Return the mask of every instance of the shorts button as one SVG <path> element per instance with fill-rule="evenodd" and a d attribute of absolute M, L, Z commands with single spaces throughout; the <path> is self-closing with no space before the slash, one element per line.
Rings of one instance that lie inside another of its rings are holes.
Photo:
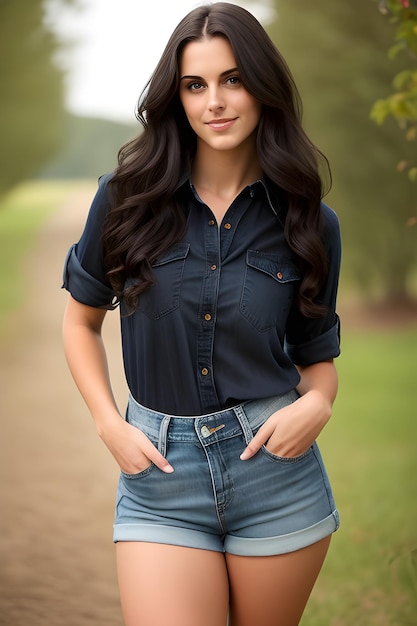
<path fill-rule="evenodd" d="M 208 375 L 209 371 L 207 368 L 202 368 L 201 373 L 204 376 Z"/>

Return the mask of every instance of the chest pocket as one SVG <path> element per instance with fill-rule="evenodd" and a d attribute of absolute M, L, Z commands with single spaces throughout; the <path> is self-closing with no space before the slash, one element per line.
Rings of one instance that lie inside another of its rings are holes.
<path fill-rule="evenodd" d="M 277 325 L 280 319 L 285 323 L 300 277 L 300 273 L 294 261 L 287 256 L 278 255 L 260 252 L 248 249 L 246 259 L 246 266 L 239 311 L 257 330 L 262 331 Z"/>
<path fill-rule="evenodd" d="M 155 284 L 140 295 L 137 309 L 152 319 L 158 319 L 172 312 L 178 308 L 180 302 L 181 286 L 185 262 L 190 246 L 188 243 L 180 243 L 173 246 L 156 260 L 152 267 Z"/>

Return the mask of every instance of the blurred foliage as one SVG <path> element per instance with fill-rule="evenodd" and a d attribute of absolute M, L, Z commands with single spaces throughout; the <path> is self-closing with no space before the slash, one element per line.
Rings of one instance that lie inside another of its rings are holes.
<path fill-rule="evenodd" d="M 66 112 L 62 122 L 63 135 L 65 140 L 51 161 L 46 164 L 39 173 L 40 178 L 66 179 L 71 178 L 91 178 L 96 180 L 100 175 L 111 171 L 117 166 L 117 155 L 120 147 L 139 132 L 138 124 L 127 124 L 104 119 L 76 116 Z"/>
<path fill-rule="evenodd" d="M 0 195 L 21 181 L 33 176 L 58 148 L 62 139 L 62 125 L 64 82 L 63 70 L 58 67 L 56 60 L 59 44 L 56 37 L 46 24 L 45 15 L 47 0 L 0 0 L 0 80 L 2 95 L 0 101 L 0 112 L 2 159 L 0 173 Z M 71 4 L 71 0 L 60 0 L 60 4 Z"/>
<path fill-rule="evenodd" d="M 407 140 L 415 140 L 417 136 L 417 0 L 380 0 L 379 9 L 383 15 L 387 15 L 395 26 L 394 41 L 388 52 L 389 58 L 393 59 L 401 52 L 406 53 L 406 57 L 408 68 L 401 70 L 394 78 L 392 84 L 394 90 L 392 94 L 383 99 L 378 99 L 374 104 L 371 110 L 370 116 L 376 123 L 381 125 L 388 116 L 392 116 L 397 120 L 400 127 L 406 134 Z M 406 161 L 402 160 L 397 166 L 400 171 L 407 169 L 410 180 L 417 181 L 417 168 Z"/>
<path fill-rule="evenodd" d="M 391 118 L 380 128 L 368 118 L 371 106 L 391 82 L 393 73 L 402 70 L 397 57 L 388 63 L 386 52 L 392 40 L 392 25 L 377 10 L 373 0 L 352 0 L 345 2 L 275 0 L 278 16 L 276 22 L 267 29 L 288 62 L 300 91 L 305 110 L 304 125 L 309 135 L 330 160 L 333 174 L 333 188 L 326 200 L 337 212 L 341 220 L 344 252 L 342 278 L 342 285 L 359 287 L 368 299 L 392 299 L 407 303 L 416 293 L 414 285 L 417 261 L 416 229 L 411 227 L 416 215 L 416 189 L 405 174 L 396 170 L 399 154 L 405 160 L 412 160 L 413 146 L 398 130 L 397 123 Z"/>

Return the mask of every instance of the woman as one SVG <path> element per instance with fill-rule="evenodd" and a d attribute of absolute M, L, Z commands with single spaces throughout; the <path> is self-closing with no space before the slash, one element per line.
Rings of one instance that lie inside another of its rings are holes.
<path fill-rule="evenodd" d="M 331 490 L 315 440 L 330 417 L 338 380 L 333 360 L 339 353 L 339 331 L 335 305 L 340 258 L 339 230 L 336 215 L 321 202 L 322 184 L 318 171 L 319 154 L 302 130 L 296 89 L 285 62 L 257 20 L 243 8 L 222 2 L 192 10 L 177 26 L 139 103 L 138 114 L 144 132 L 121 149 L 117 171 L 101 179 L 81 240 L 68 253 L 63 284 L 71 294 L 64 319 L 64 347 L 72 374 L 93 416 L 99 434 L 121 468 L 114 529 L 122 607 L 126 626 L 226 626 L 292 626 L 298 624 L 339 520 Z M 120 303 L 124 362 L 130 394 L 126 419 L 122 419 L 113 398 L 100 331 L 107 310 Z"/>

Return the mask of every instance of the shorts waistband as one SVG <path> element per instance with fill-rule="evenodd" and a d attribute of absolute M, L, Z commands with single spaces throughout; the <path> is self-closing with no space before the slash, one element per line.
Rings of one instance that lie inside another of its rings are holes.
<path fill-rule="evenodd" d="M 251 431 L 262 425 L 268 417 L 278 410 L 292 403 L 299 398 L 298 392 L 294 389 L 287 393 L 276 396 L 248 401 L 213 413 L 193 416 L 182 416 L 159 412 L 144 406 L 137 402 L 130 393 L 126 416 L 127 421 L 137 426 L 150 437 L 154 439 L 160 437 L 161 430 L 165 430 L 169 439 L 187 441 L 192 441 L 198 438 L 195 433 L 208 433 L 207 437 L 215 432 L 217 437 L 221 439 L 233 436 L 242 431 L 242 425 L 248 425 L 244 429 L 248 442 L 252 437 Z"/>

